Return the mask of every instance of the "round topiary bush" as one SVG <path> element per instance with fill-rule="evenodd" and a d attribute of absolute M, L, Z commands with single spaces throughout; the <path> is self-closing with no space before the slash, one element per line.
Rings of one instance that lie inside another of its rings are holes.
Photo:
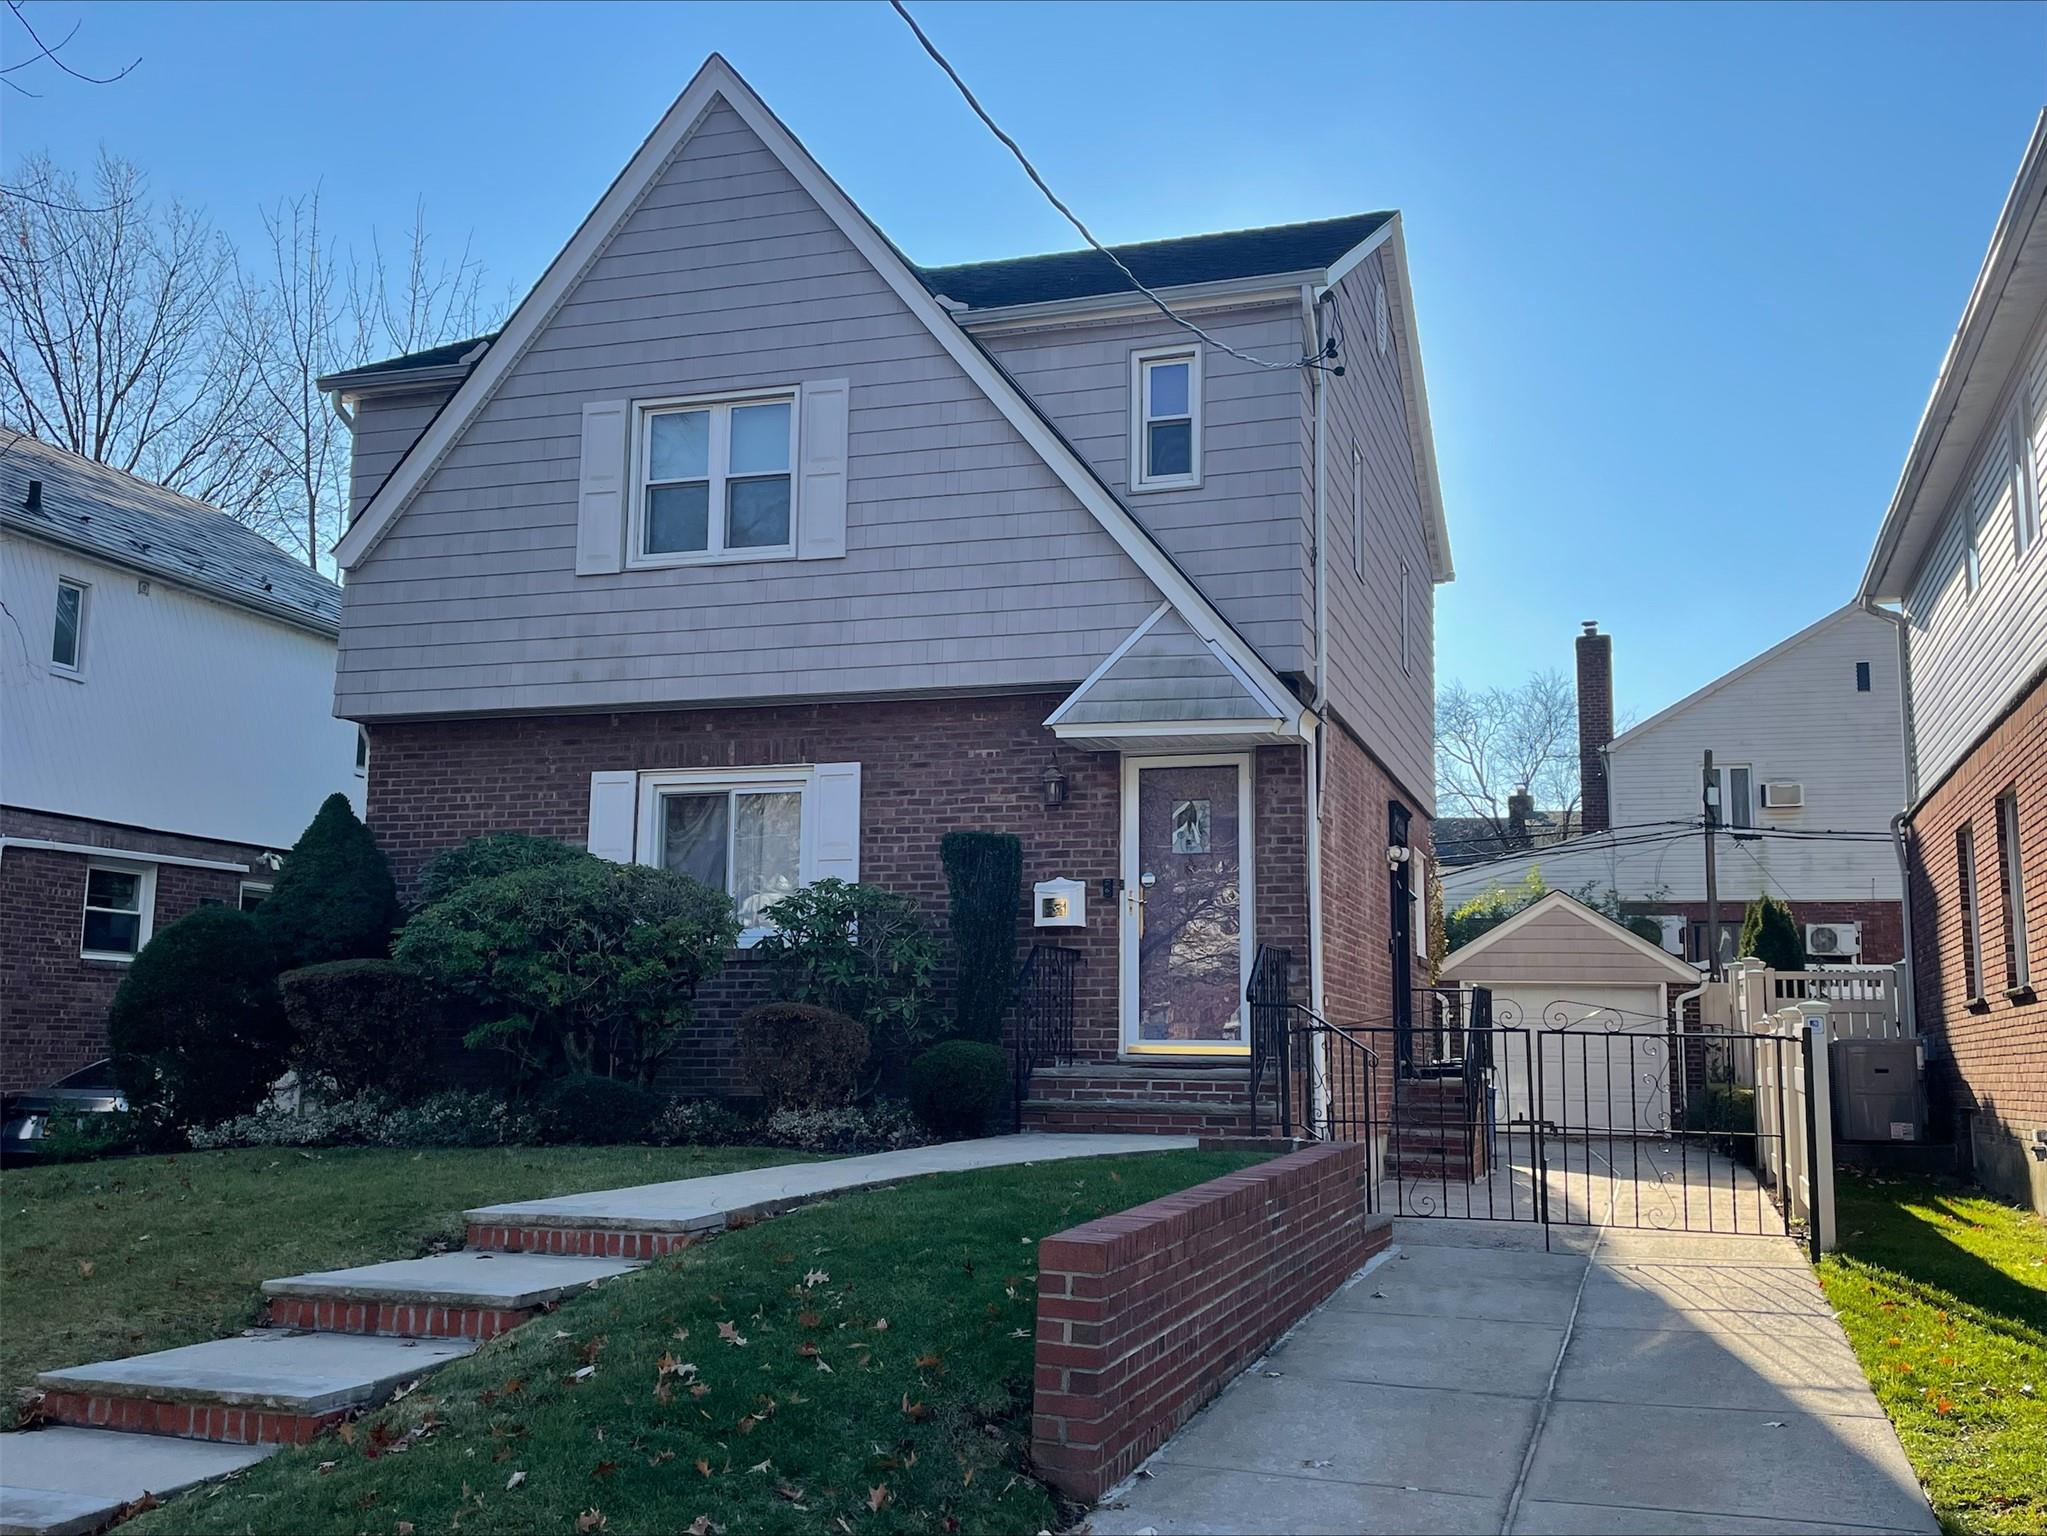
<path fill-rule="evenodd" d="M 330 795 L 286 858 L 273 889 L 259 909 L 259 920 L 277 948 L 282 968 L 295 968 L 337 960 L 387 956 L 393 933 L 402 916 L 389 866 L 370 832 L 357 817 L 346 795 Z"/>
<path fill-rule="evenodd" d="M 957 1040 L 938 1045 L 911 1063 L 908 1086 L 911 1103 L 920 1120 L 936 1134 L 947 1139 L 964 1139 L 985 1135 L 1003 1101 L 1009 1076 L 1009 1062 L 1000 1048 L 984 1042 Z"/>
<path fill-rule="evenodd" d="M 445 1029 L 446 1003 L 418 968 L 390 960 L 360 959 L 330 962 L 286 972 L 277 979 L 284 1009 L 296 1040 L 291 1064 L 303 1074 L 328 1079 L 343 1098 L 372 1091 L 408 1103 L 437 1087 L 437 1048 Z"/>
<path fill-rule="evenodd" d="M 814 1110 L 840 1108 L 852 1102 L 871 1049 L 867 1027 L 858 1020 L 818 1005 L 781 1001 L 756 1007 L 741 1017 L 736 1027 L 740 1075 L 761 1095 L 769 1111 L 786 1108 Z"/>
<path fill-rule="evenodd" d="M 108 1018 L 109 1043 L 119 1084 L 134 1110 L 159 1128 L 205 1125 L 254 1108 L 286 1068 L 292 1037 L 276 984 L 279 960 L 268 935 L 252 916 L 223 906 L 202 907 L 161 930 L 133 961 L 115 996 Z"/>
<path fill-rule="evenodd" d="M 548 1083 L 535 1098 L 535 1110 L 541 1136 L 549 1142 L 585 1145 L 647 1141 L 669 1105 L 666 1096 L 628 1081 L 579 1072 Z"/>
<path fill-rule="evenodd" d="M 554 839 L 507 832 L 481 835 L 433 856 L 420 870 L 417 895 L 419 906 L 431 906 L 463 887 L 499 875 L 595 857 L 587 852 Z"/>

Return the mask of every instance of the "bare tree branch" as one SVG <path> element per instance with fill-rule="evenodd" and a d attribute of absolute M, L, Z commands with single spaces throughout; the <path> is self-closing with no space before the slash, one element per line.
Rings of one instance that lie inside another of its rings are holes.
<path fill-rule="evenodd" d="M 1538 808 L 1567 824 L 1579 801 L 1576 697 L 1572 685 L 1560 672 L 1535 673 L 1520 686 L 1475 692 L 1454 681 L 1443 688 L 1437 703 L 1437 778 L 1440 795 L 1458 813 L 1481 821 L 1488 835 L 1505 848 L 1509 834 L 1509 797 L 1525 788 Z"/>
<path fill-rule="evenodd" d="M 85 83 L 103 85 L 118 82 L 141 63 L 140 55 L 111 76 L 94 76 L 73 68 L 61 58 L 61 51 L 76 37 L 80 24 L 74 24 L 70 32 L 54 45 L 45 43 L 25 14 L 20 0 L 6 0 L 8 9 L 38 50 L 28 58 L 9 66 L 4 73 L 9 74 L 30 64 L 46 59 L 65 74 Z"/>

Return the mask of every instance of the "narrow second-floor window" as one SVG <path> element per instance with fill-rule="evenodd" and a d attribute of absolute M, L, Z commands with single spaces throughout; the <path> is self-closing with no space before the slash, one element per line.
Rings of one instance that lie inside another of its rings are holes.
<path fill-rule="evenodd" d="M 1872 687 L 1871 676 L 1871 664 L 1867 661 L 1858 661 L 1855 665 L 1855 685 L 1858 692 L 1870 692 Z"/>
<path fill-rule="evenodd" d="M 82 583 L 60 578 L 57 585 L 54 627 L 51 654 L 51 666 L 58 671 L 73 674 L 82 672 L 83 646 L 87 587 Z"/>
<path fill-rule="evenodd" d="M 1965 822 L 1956 832 L 1957 886 L 1960 909 L 1963 968 L 1968 1001 L 1979 1001 L 1984 994 L 1980 944 L 1980 914 L 1975 864 L 1972 827 Z"/>
<path fill-rule="evenodd" d="M 1351 514 L 1354 571 L 1361 579 L 1364 573 L 1365 505 L 1362 482 L 1362 456 L 1360 446 L 1354 441 L 1351 450 Z"/>
<path fill-rule="evenodd" d="M 2016 554 L 2022 558 L 2039 536 L 2041 527 L 2040 489 L 2036 442 L 2029 426 L 2029 413 L 2023 400 L 2014 413 L 2010 429 L 2013 450 L 2014 530 Z"/>
<path fill-rule="evenodd" d="M 1401 667 L 1404 673 L 1412 673 L 1411 612 L 1411 582 L 1410 569 L 1406 560 L 1401 559 L 1399 575 L 1399 642 Z"/>
<path fill-rule="evenodd" d="M 1137 352 L 1132 359 L 1132 490 L 1150 490 L 1197 486 L 1201 479 L 1201 371 L 1199 350 L 1177 349 Z"/>
<path fill-rule="evenodd" d="M 1998 860 L 2003 903 L 2003 933 L 2006 957 L 2005 976 L 2007 989 L 2014 991 L 2032 986 L 2025 907 L 2026 903 L 2016 788 L 2008 790 L 1996 800 Z"/>
<path fill-rule="evenodd" d="M 1977 591 L 1981 581 L 1978 533 L 1974 509 L 1965 503 L 1959 510 L 1963 541 L 1963 562 L 1966 593 L 1972 595 Z"/>
<path fill-rule="evenodd" d="M 636 546 L 640 562 L 660 564 L 693 559 L 754 558 L 792 553 L 792 467 L 795 450 L 795 402 L 784 398 L 654 407 L 642 412 Z"/>

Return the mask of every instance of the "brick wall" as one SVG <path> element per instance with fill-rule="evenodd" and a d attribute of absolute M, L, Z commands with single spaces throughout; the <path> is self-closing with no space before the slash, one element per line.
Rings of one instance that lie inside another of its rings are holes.
<path fill-rule="evenodd" d="M 1957 1135 L 1973 1148 L 1978 1176 L 1991 1186 L 2047 1210 L 2047 1166 L 2029 1150 L 2033 1134 L 2047 1126 L 2047 902 L 2047 679 L 2038 679 L 2017 705 L 1923 802 L 1913 818 L 1909 851 L 1914 947 L 1915 1002 L 1920 1031 L 1941 1038 L 1945 1051 L 1929 1071 L 1929 1085 L 1956 1119 Z M 2030 992 L 2007 993 L 2006 894 L 2000 871 L 1995 801 L 2009 789 L 2017 792 L 2028 951 L 2033 981 Z M 1955 833 L 1965 823 L 1973 830 L 1984 997 L 1972 1002 L 1964 966 L 1962 904 Z"/>
<path fill-rule="evenodd" d="M 1060 747 L 1040 724 L 1060 700 L 1055 694 L 693 710 L 379 723 L 372 726 L 367 820 L 406 894 L 431 854 L 483 832 L 515 830 L 581 844 L 586 840 L 590 773 L 850 761 L 862 763 L 860 878 L 920 898 L 942 932 L 948 891 L 937 845 L 945 832 L 963 828 L 1014 833 L 1024 842 L 1024 884 L 1057 876 L 1082 880 L 1090 890 L 1087 928 L 1045 931 L 1038 937 L 1082 951 L 1076 986 L 1076 1044 L 1086 1059 L 1112 1059 L 1118 1051 L 1117 902 L 1101 900 L 1101 881 L 1120 875 L 1120 758 Z M 1305 847 L 1300 749 L 1263 748 L 1254 757 L 1258 936 L 1305 951 Z M 699 999 L 699 1021 L 677 1051 L 670 1085 L 687 1091 L 726 1092 L 736 1086 L 728 1044 L 730 1020 L 766 992 L 759 965 L 740 955 Z M 1054 763 L 1068 778 L 1067 800 L 1055 809 L 1043 804 L 1043 780 Z M 1020 905 L 1020 939 L 1034 936 Z"/>
<path fill-rule="evenodd" d="M 1788 902 L 1803 939 L 1805 924 L 1860 922 L 1862 938 L 1861 964 L 1892 964 L 1903 957 L 1902 903 L 1894 900 L 1793 900 Z M 1707 921 L 1707 904 L 1702 901 L 1631 901 L 1627 910 L 1683 917 L 1690 923 Z M 1722 898 L 1720 913 L 1723 926 L 1738 938 L 1747 905 L 1740 900 Z M 1809 963 L 1820 963 L 1819 957 L 1809 957 Z M 1729 855 L 1722 853 L 1723 867 Z"/>
<path fill-rule="evenodd" d="M 127 967 L 125 963 L 81 958 L 80 947 L 88 855 L 10 846 L 0 858 L 0 1090 L 38 1088 L 107 1054 L 106 1013 Z M 254 865 L 262 850 L 11 808 L 0 808 L 0 835 Z M 152 926 L 157 932 L 206 900 L 236 903 L 241 879 L 269 878 L 259 867 L 250 875 L 162 864 L 157 870 Z"/>
<path fill-rule="evenodd" d="M 1366 1218 L 1363 1147 L 1324 1143 L 1046 1238 L 1040 1242 L 1032 1456 L 1041 1476 L 1071 1497 L 1091 1501 L 1130 1472 L 1285 1331 L 1320 1303 L 1390 1239 L 1387 1224 Z"/>

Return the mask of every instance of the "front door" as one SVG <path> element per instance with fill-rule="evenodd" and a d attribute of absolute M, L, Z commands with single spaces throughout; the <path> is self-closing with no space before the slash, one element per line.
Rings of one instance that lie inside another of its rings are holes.
<path fill-rule="evenodd" d="M 1250 758 L 1242 756 L 1125 759 L 1123 790 L 1124 896 L 1122 911 L 1123 1039 L 1130 1054 L 1248 1055 L 1244 997 L 1254 940 Z"/>

